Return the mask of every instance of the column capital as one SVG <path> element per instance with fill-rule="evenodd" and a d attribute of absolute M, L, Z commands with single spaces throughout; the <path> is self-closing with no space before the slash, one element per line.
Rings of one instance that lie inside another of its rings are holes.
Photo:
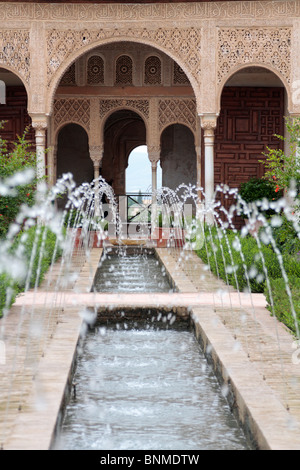
<path fill-rule="evenodd" d="M 30 113 L 30 116 L 32 120 L 32 126 L 35 130 L 40 131 L 45 131 L 48 127 L 48 116 L 47 114 L 39 113 Z"/>
<path fill-rule="evenodd" d="M 148 146 L 148 157 L 151 163 L 152 168 L 156 168 L 157 166 L 157 164 L 160 159 L 160 146 Z"/>
<path fill-rule="evenodd" d="M 217 121 L 218 115 L 216 114 L 200 114 L 200 121 L 201 127 L 206 133 L 213 132 L 217 125 Z"/>
<path fill-rule="evenodd" d="M 89 151 L 90 157 L 94 164 L 94 166 L 100 166 L 100 165 L 102 161 L 104 148 L 103 144 L 99 145 L 93 145 L 89 146 Z"/>

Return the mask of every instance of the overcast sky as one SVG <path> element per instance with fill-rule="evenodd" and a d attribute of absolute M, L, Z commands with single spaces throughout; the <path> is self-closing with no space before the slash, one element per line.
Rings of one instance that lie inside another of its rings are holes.
<path fill-rule="evenodd" d="M 126 170 L 126 193 L 138 193 L 140 189 L 143 192 L 151 192 L 151 164 L 148 158 L 147 150 L 147 146 L 140 146 L 132 151 L 129 157 L 129 164 Z M 162 187 L 161 186 L 161 168 L 159 163 L 157 169 L 157 178 L 158 188 Z"/>

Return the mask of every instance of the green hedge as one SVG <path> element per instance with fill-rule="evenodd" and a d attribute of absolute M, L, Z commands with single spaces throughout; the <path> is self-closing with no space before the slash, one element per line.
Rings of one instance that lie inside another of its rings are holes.
<path fill-rule="evenodd" d="M 46 227 L 37 228 L 35 225 L 26 231 L 27 238 L 24 244 L 24 254 L 27 266 L 30 267 L 30 262 L 32 254 L 35 250 L 35 253 L 32 264 L 32 270 L 29 285 L 30 287 L 34 287 L 37 282 L 38 286 L 42 281 L 46 272 L 51 264 L 56 243 L 56 235 L 51 230 Z M 62 252 L 61 248 L 57 247 L 56 253 L 54 261 L 55 261 L 61 256 Z M 26 280 L 22 283 L 19 283 L 20 289 L 24 289 Z M 18 245 L 23 234 L 21 233 L 17 238 L 16 242 Z M 46 235 L 43 234 L 46 229 Z M 36 233 L 38 229 L 40 233 Z M 41 254 L 41 249 L 42 251 L 42 257 Z"/>
<path fill-rule="evenodd" d="M 248 281 L 250 286 L 251 292 L 260 293 L 264 292 L 265 272 L 264 273 L 263 258 L 269 277 L 276 278 L 281 276 L 281 271 L 279 262 L 277 256 L 270 246 L 262 245 L 261 253 L 258 247 L 256 240 L 250 236 L 243 237 L 229 230 L 225 234 L 221 233 L 217 234 L 217 230 L 214 227 L 211 231 L 206 227 L 205 232 L 206 242 L 201 249 L 197 251 L 198 256 L 207 264 L 209 265 L 212 272 L 228 283 L 241 291 L 248 288 Z"/>
<path fill-rule="evenodd" d="M 275 314 L 277 318 L 289 328 L 292 332 L 296 333 L 295 319 L 292 313 L 291 302 L 290 298 L 287 292 L 286 284 L 283 278 L 277 279 L 270 279 L 271 294 L 273 299 L 273 309 L 271 306 L 271 298 L 269 290 L 266 285 L 264 292 L 268 303 L 268 308 L 272 314 Z M 300 330 L 300 278 L 295 276 L 289 278 L 289 286 L 291 293 L 293 307 L 296 315 L 298 327 Z"/>
<path fill-rule="evenodd" d="M 40 284 L 44 278 L 44 276 L 52 262 L 53 254 L 55 250 L 56 240 L 56 235 L 46 227 L 42 227 L 37 235 L 37 227 L 33 226 L 25 232 L 22 232 L 17 236 L 12 248 L 12 252 L 15 251 L 20 243 L 24 243 L 23 259 L 27 267 L 27 273 L 29 269 L 31 257 L 35 246 L 36 246 L 35 254 L 32 263 L 32 273 L 29 282 L 29 287 L 33 287 Z M 2 274 L 0 277 L 0 317 L 6 304 L 7 289 L 12 287 L 12 296 L 8 306 L 9 308 L 14 301 L 17 294 L 24 291 L 26 284 L 26 279 L 14 281 L 6 274 Z M 55 261 L 62 255 L 62 249 L 58 245 L 54 261 Z M 26 240 L 22 242 L 21 240 L 25 234 L 26 236 Z M 41 249 L 43 254 L 40 261 Z M 46 229 L 45 238 L 43 236 Z"/>
<path fill-rule="evenodd" d="M 206 242 L 202 248 L 197 251 L 198 256 L 209 266 L 212 272 L 228 283 L 241 291 L 248 288 L 249 283 L 251 292 L 265 294 L 269 310 L 276 315 L 278 319 L 294 332 L 296 331 L 295 323 L 290 301 L 278 258 L 271 245 L 261 244 L 261 249 L 259 249 L 256 239 L 250 235 L 243 237 L 238 233 L 228 230 L 223 234 L 215 228 L 205 227 L 205 238 Z M 272 230 L 276 245 L 281 253 L 283 265 L 291 292 L 292 303 L 299 323 L 300 319 L 300 262 L 299 255 L 296 251 L 298 244 L 298 237 L 291 224 L 284 220 L 282 226 Z M 266 282 L 265 269 L 270 282 L 271 292 L 274 303 L 274 309 L 271 308 L 271 302 L 270 293 Z M 285 238 L 287 245 L 283 243 Z"/>
<path fill-rule="evenodd" d="M 12 281 L 10 277 L 9 276 L 5 274 L 1 274 L 0 277 L 0 318 L 6 306 L 8 308 L 14 303 L 16 296 L 19 291 L 19 289 L 17 283 Z M 6 299 L 9 291 L 11 295 L 9 299 Z"/>
<path fill-rule="evenodd" d="M 282 223 L 280 227 L 273 227 L 272 231 L 273 235 L 276 245 L 283 254 L 297 254 L 300 250 L 300 240 L 296 231 L 291 221 L 288 221 L 286 217 L 282 216 Z"/>
<path fill-rule="evenodd" d="M 263 178 L 252 178 L 245 182 L 240 185 L 239 193 L 241 197 L 246 203 L 250 203 L 260 201 L 266 199 L 270 202 L 277 200 L 282 197 L 282 191 L 275 191 L 275 184 Z M 270 209 L 264 212 L 266 216 L 270 216 L 274 214 L 273 210 Z M 246 217 L 243 213 L 241 216 Z"/>

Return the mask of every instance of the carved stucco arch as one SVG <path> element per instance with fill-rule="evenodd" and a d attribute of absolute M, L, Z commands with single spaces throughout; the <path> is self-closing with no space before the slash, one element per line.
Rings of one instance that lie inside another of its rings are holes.
<path fill-rule="evenodd" d="M 173 125 L 179 124 L 184 126 L 191 131 L 196 141 L 196 131 L 189 125 L 185 122 L 179 119 L 177 120 L 173 120 L 165 124 L 159 131 L 159 136 L 160 142 L 163 133 L 167 128 Z"/>
<path fill-rule="evenodd" d="M 194 136 L 196 143 L 197 137 L 197 107 L 196 100 L 192 99 L 163 98 L 159 101 L 158 116 L 158 122 L 159 142 L 161 139 L 162 133 L 168 126 L 176 124 L 180 124 L 185 126 L 190 129 Z"/>
<path fill-rule="evenodd" d="M 111 99 L 112 102 L 120 101 L 121 103 L 104 113 L 100 118 L 99 128 L 101 141 L 104 142 L 104 135 L 105 125 L 110 116 L 119 111 L 124 110 L 129 110 L 135 113 L 141 117 L 145 126 L 146 132 L 146 144 L 149 137 L 149 117 L 146 116 L 139 110 L 133 105 L 127 104 L 124 102 L 129 101 L 136 102 L 141 100 L 135 99 L 131 99 L 125 100 L 121 99 Z"/>
<path fill-rule="evenodd" d="M 90 112 L 91 106 L 89 98 L 73 98 L 62 98 L 56 100 L 54 105 L 53 120 L 53 131 L 55 138 L 56 138 L 60 129 L 66 124 L 74 123 L 80 125 L 87 133 L 90 140 L 91 134 L 91 119 Z"/>
<path fill-rule="evenodd" d="M 273 73 L 279 78 L 283 85 L 286 91 L 287 95 L 287 108 L 289 112 L 292 112 L 293 106 L 291 95 L 291 90 L 290 85 L 286 79 L 274 68 L 268 64 L 261 62 L 251 62 L 244 64 L 240 64 L 231 69 L 226 76 L 223 77 L 222 81 L 218 84 L 216 92 L 216 105 L 217 113 L 220 113 L 221 107 L 221 96 L 225 85 L 230 78 L 235 74 L 240 71 L 253 67 L 257 67 L 268 70 Z"/>
<path fill-rule="evenodd" d="M 83 46 L 66 57 L 55 72 L 52 75 L 48 84 L 48 91 L 46 101 L 46 111 L 48 114 L 52 114 L 56 90 L 62 77 L 71 64 L 84 55 L 94 49 L 108 44 L 122 42 L 134 42 L 152 47 L 162 52 L 178 63 L 178 64 L 187 76 L 194 92 L 198 106 L 200 102 L 199 98 L 200 94 L 200 85 L 193 74 L 191 70 L 180 56 L 168 48 L 161 45 L 154 40 L 146 39 L 140 36 L 137 37 L 128 35 L 119 35 L 116 37 L 111 36 L 107 38 L 94 41 L 87 45 Z M 199 55 L 199 63 L 200 61 L 200 53 Z M 131 31 L 134 35 L 134 30 Z"/>
<path fill-rule="evenodd" d="M 56 146 L 58 142 L 58 137 L 61 130 L 68 125 L 73 124 L 79 125 L 86 133 L 88 138 L 88 141 L 90 141 L 90 132 L 88 128 L 81 123 L 75 120 L 67 120 L 62 123 L 54 129 L 54 139 Z"/>
<path fill-rule="evenodd" d="M 27 101 L 29 104 L 31 97 L 31 90 L 29 84 L 27 83 L 26 82 L 24 78 L 15 68 L 8 65 L 7 64 L 0 61 L 0 67 L 12 73 L 18 77 L 21 81 L 26 91 L 27 97 Z"/>
<path fill-rule="evenodd" d="M 29 30 L 20 28 L 21 29 L 4 29 L 0 30 L 0 48 L 2 53 L 1 55 L 0 66 L 10 71 L 20 78 L 26 89 L 28 98 L 30 95 L 29 85 L 31 76 L 30 71 L 31 60 L 30 49 L 30 34 Z"/>

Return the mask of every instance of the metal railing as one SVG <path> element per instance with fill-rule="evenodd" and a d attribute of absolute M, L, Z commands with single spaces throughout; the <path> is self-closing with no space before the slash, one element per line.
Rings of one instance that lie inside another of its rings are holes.
<path fill-rule="evenodd" d="M 124 197 L 127 199 L 126 206 L 127 223 L 147 224 L 151 224 L 151 213 L 152 199 L 152 195 L 148 193 L 128 193 L 122 197 Z"/>

